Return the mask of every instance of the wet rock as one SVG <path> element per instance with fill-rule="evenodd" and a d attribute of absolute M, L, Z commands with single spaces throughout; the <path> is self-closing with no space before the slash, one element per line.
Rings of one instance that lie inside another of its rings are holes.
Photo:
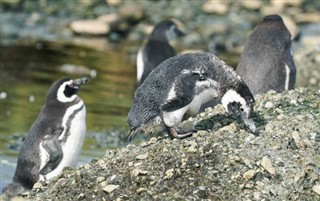
<path fill-rule="evenodd" d="M 216 1 L 208 0 L 207 2 L 203 4 L 202 8 L 203 12 L 211 14 L 216 14 L 223 15 L 227 13 L 228 9 L 228 4 L 227 6 L 226 1 Z"/>
<path fill-rule="evenodd" d="M 262 1 L 240 1 L 240 5 L 244 8 L 251 10 L 259 10 L 263 5 Z"/>
<path fill-rule="evenodd" d="M 131 4 L 130 5 L 126 5 L 120 8 L 119 13 L 121 18 L 124 19 L 129 22 L 133 24 L 135 24 L 145 18 L 146 13 L 145 12 L 143 8 L 137 5 Z"/>
<path fill-rule="evenodd" d="M 122 2 L 122 0 L 106 0 L 106 3 L 111 6 L 119 6 Z"/>
<path fill-rule="evenodd" d="M 70 25 L 70 27 L 75 33 L 83 35 L 106 35 L 108 34 L 110 30 L 110 26 L 104 22 L 99 20 L 79 20 L 72 22 Z"/>

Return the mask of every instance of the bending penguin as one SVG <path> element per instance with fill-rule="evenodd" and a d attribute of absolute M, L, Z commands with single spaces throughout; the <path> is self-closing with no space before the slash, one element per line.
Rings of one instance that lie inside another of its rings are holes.
<path fill-rule="evenodd" d="M 278 92 L 284 92 L 282 91 L 293 89 L 295 85 L 296 75 L 296 69 L 292 53 L 292 45 L 291 34 L 287 29 L 282 19 L 279 15 L 270 15 L 263 18 L 261 22 L 255 27 L 246 44 L 237 68 L 237 73 L 242 76 L 243 79 L 254 95 L 268 92 L 270 90 L 274 90 Z"/>
<path fill-rule="evenodd" d="M 191 136 L 194 131 L 183 131 L 175 128 L 177 124 L 181 122 L 185 114 L 196 115 L 203 104 L 217 97 L 221 98 L 222 103 L 227 112 L 231 113 L 243 120 L 246 125 L 250 128 L 252 132 L 257 131 L 253 122 L 250 118 L 253 111 L 254 99 L 248 87 L 232 68 L 226 64 L 213 54 L 209 53 L 190 53 L 175 56 L 161 63 L 159 67 L 155 69 L 137 89 L 134 96 L 133 104 L 128 114 L 127 121 L 131 130 L 128 135 L 128 140 L 131 141 L 139 131 L 143 131 L 147 132 L 152 131 L 155 125 L 164 124 L 171 138 L 185 138 Z"/>
<path fill-rule="evenodd" d="M 47 95 L 46 101 L 37 118 L 30 129 L 29 133 L 25 140 L 18 157 L 17 165 L 13 180 L 10 184 L 3 189 L 3 193 L 7 194 L 10 197 L 21 193 L 32 188 L 34 184 L 40 180 L 48 180 L 60 174 L 64 167 L 72 167 L 76 165 L 84 140 L 86 129 L 86 109 L 84 103 L 77 94 L 80 86 L 88 81 L 87 77 L 73 80 L 68 78 L 63 78 L 54 82 L 50 88 Z"/>
<path fill-rule="evenodd" d="M 177 55 L 174 49 L 169 43 L 169 41 L 173 40 L 180 36 L 184 35 L 184 28 L 181 22 L 171 19 L 162 21 L 155 25 L 155 26 L 145 45 L 139 50 L 137 57 L 137 77 L 138 85 L 140 85 L 150 73 L 154 69 L 162 62 L 167 59 L 171 57 Z"/>

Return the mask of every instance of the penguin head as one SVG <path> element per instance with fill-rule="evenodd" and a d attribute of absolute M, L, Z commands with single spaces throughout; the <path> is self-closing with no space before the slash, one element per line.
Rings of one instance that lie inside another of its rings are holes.
<path fill-rule="evenodd" d="M 156 25 L 153 31 L 150 36 L 150 39 L 160 40 L 169 41 L 176 39 L 177 37 L 185 35 L 185 30 L 184 26 L 180 21 L 173 19 L 168 19 L 170 20 L 166 20 L 162 21 Z"/>
<path fill-rule="evenodd" d="M 77 91 L 79 90 L 80 86 L 88 81 L 88 78 L 82 77 L 84 78 L 81 78 L 73 80 L 69 78 L 62 78 L 54 82 L 51 86 L 48 93 L 47 100 L 47 101 L 56 100 L 62 103 L 65 103 L 72 102 L 76 99 L 77 95 Z"/>
<path fill-rule="evenodd" d="M 251 116 L 253 111 L 253 108 L 255 101 L 253 96 L 246 84 L 244 82 L 240 82 L 235 87 L 227 89 L 221 100 L 222 104 L 228 113 L 232 113 L 234 115 L 239 119 L 241 119 L 246 122 Z"/>

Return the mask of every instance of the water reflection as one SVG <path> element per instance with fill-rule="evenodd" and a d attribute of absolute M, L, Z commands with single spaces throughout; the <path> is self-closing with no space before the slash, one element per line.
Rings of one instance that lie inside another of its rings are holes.
<path fill-rule="evenodd" d="M 79 92 L 79 96 L 84 100 L 87 108 L 87 134 L 81 158 L 82 163 L 88 162 L 93 158 L 102 156 L 107 148 L 114 147 L 123 144 L 122 138 L 126 135 L 127 130 L 126 117 L 131 104 L 132 98 L 135 88 L 135 61 L 128 59 L 126 50 L 126 46 L 122 44 L 109 50 L 99 50 L 78 46 L 46 42 L 39 42 L 35 44 L 30 44 L 1 47 L 2 56 L 0 61 L 1 69 L 1 92 L 5 92 L 7 97 L 1 100 L 1 122 L 0 126 L 1 136 L 1 187 L 11 180 L 14 169 L 19 148 L 24 136 L 27 135 L 29 129 L 36 118 L 45 100 L 47 92 L 51 84 L 56 80 L 62 77 L 69 77 L 76 78 L 82 76 L 90 76 L 90 73 L 96 72 L 96 77 L 91 79 L 89 83 L 82 86 Z"/>

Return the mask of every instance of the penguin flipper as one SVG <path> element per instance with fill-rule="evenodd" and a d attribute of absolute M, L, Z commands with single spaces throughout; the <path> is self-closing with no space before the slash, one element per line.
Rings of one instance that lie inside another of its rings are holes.
<path fill-rule="evenodd" d="M 42 145 L 49 155 L 49 160 L 46 164 L 40 171 L 39 173 L 43 175 L 45 175 L 54 170 L 58 165 L 62 159 L 63 155 L 63 153 L 61 145 L 58 140 L 58 138 L 62 131 L 62 129 L 58 129 L 52 134 L 47 135 L 44 139 Z"/>

